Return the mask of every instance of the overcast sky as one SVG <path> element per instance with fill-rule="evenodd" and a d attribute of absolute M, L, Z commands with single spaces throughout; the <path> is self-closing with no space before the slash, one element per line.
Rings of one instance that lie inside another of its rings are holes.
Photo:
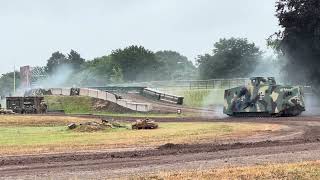
<path fill-rule="evenodd" d="M 112 49 L 122 48 L 129 45 L 142 45 L 151 50 L 155 51 L 168 49 L 177 51 L 194 61 L 197 55 L 210 52 L 214 42 L 220 38 L 237 37 L 245 37 L 254 42 L 265 51 L 266 38 L 279 29 L 277 20 L 274 16 L 275 12 L 275 0 L 27 0 L 0 0 L 0 63 L 0 73 L 11 71 L 14 64 L 18 67 L 24 65 L 44 65 L 53 52 L 58 51 L 67 53 L 72 49 L 76 50 L 87 60 L 110 53 Z"/>

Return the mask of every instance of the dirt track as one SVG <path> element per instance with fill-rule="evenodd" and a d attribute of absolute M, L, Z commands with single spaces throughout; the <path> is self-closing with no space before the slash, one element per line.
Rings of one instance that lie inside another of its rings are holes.
<path fill-rule="evenodd" d="M 118 151 L 118 149 L 113 152 L 107 151 L 80 153 L 74 152 L 58 154 L 37 155 L 29 156 L 16 156 L 0 157 L 0 173 L 4 179 L 9 179 L 24 178 L 22 179 L 46 178 L 51 177 L 55 179 L 72 178 L 84 179 L 91 178 L 107 178 L 129 176 L 133 174 L 148 173 L 156 172 L 162 170 L 200 169 L 219 167 L 229 165 L 234 166 L 251 165 L 278 162 L 294 162 L 306 160 L 320 160 L 320 116 L 300 116 L 302 117 L 284 118 L 238 118 L 210 119 L 206 118 L 197 120 L 224 122 L 255 122 L 279 124 L 287 126 L 284 130 L 260 136 L 255 136 L 245 139 L 236 139 L 224 142 L 215 142 L 204 144 L 168 144 L 152 149 L 139 149 Z M 166 119 L 163 121 L 191 121 L 191 119 Z"/>

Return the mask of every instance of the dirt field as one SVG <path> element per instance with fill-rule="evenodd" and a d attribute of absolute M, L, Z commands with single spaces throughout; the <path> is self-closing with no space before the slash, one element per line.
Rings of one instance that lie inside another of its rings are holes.
<path fill-rule="evenodd" d="M 244 138 L 239 138 L 235 137 L 220 141 L 215 140 L 202 143 L 195 143 L 165 144 L 152 148 L 140 148 L 110 149 L 106 150 L 100 149 L 92 150 L 84 152 L 71 152 L 30 155 L 0 156 L 0 170 L 1 178 L 6 179 L 15 179 L 19 178 L 28 179 L 45 179 L 49 178 L 62 179 L 82 179 L 127 178 L 134 177 L 138 174 L 148 178 L 152 174 L 161 172 L 199 170 L 207 170 L 226 167 L 233 167 L 252 166 L 261 164 L 278 163 L 294 163 L 304 161 L 320 160 L 320 116 L 300 116 L 302 117 L 278 118 L 206 118 L 176 118 L 163 119 L 164 122 L 208 122 L 235 123 L 248 123 L 275 124 L 283 127 L 281 130 L 265 132 L 261 134 L 257 133 L 253 134 Z M 127 118 L 126 121 L 132 121 L 132 118 Z"/>

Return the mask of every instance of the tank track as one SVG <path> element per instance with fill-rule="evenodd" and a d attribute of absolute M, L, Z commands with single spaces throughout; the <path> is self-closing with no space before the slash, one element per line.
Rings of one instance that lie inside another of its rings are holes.
<path fill-rule="evenodd" d="M 248 117 L 255 117 L 259 118 L 268 117 L 279 117 L 282 115 L 278 114 L 262 113 L 257 113 L 252 112 L 248 113 L 234 113 L 230 116 L 235 117 L 245 118 Z"/>
<path fill-rule="evenodd" d="M 289 113 L 283 113 L 283 112 L 275 114 L 265 113 L 252 112 L 248 113 L 234 113 L 231 115 L 229 116 L 236 117 L 244 118 L 249 117 L 255 117 L 259 118 L 262 117 L 260 118 L 267 117 L 273 118 L 282 117 L 292 117 L 300 115 L 302 112 L 301 110 L 301 112 L 297 114 Z"/>

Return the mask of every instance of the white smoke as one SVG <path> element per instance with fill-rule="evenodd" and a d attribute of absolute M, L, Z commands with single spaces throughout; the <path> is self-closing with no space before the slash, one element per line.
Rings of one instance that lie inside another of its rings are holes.
<path fill-rule="evenodd" d="M 282 60 L 275 56 L 268 56 L 270 57 L 266 57 L 260 60 L 254 71 L 250 74 L 250 77 L 275 77 L 276 81 L 279 82 L 283 82 L 283 73 L 282 75 L 283 64 Z"/>
<path fill-rule="evenodd" d="M 222 88 L 216 88 L 208 90 L 208 95 L 205 96 L 202 101 L 202 108 L 205 108 L 214 111 L 213 113 L 203 113 L 202 115 L 203 117 L 220 118 L 224 118 L 228 117 L 223 113 L 224 92 L 224 89 Z"/>
<path fill-rule="evenodd" d="M 37 87 L 38 88 L 42 88 L 46 89 L 47 88 L 51 88 L 64 87 L 70 85 L 68 82 L 69 81 L 71 76 L 74 72 L 74 70 L 71 65 L 65 65 L 67 64 L 63 65 L 62 65 L 57 68 L 56 69 L 53 73 L 44 79 L 39 80 L 35 83 Z"/>

